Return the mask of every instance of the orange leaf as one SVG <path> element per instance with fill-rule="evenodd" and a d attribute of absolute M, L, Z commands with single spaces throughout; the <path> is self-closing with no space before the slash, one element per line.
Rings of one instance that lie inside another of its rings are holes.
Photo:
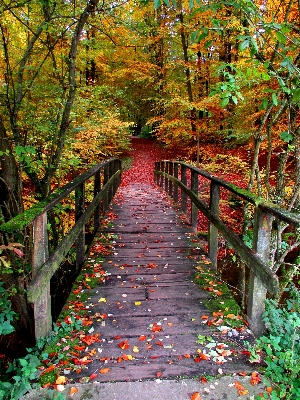
<path fill-rule="evenodd" d="M 69 395 L 72 396 L 79 391 L 78 390 L 76 387 L 75 387 L 71 387 Z"/>
<path fill-rule="evenodd" d="M 238 394 L 241 395 L 245 395 L 249 393 L 250 392 L 246 389 L 245 388 L 240 382 L 236 381 L 235 383 L 234 381 L 234 385 L 238 391 Z"/>
<path fill-rule="evenodd" d="M 206 378 L 203 376 L 201 376 L 201 382 L 203 383 L 207 383 L 208 382 Z"/>
<path fill-rule="evenodd" d="M 199 392 L 195 392 L 191 395 L 190 399 L 193 400 L 201 400 L 201 396 Z"/>
<path fill-rule="evenodd" d="M 148 338 L 144 335 L 141 335 L 139 338 L 140 341 L 143 341 L 147 339 Z"/>
<path fill-rule="evenodd" d="M 157 372 L 156 374 L 157 378 L 160 378 L 162 376 L 162 372 Z"/>
<path fill-rule="evenodd" d="M 82 341 L 87 344 L 89 345 L 96 342 L 100 342 L 102 340 L 99 340 L 99 334 L 95 334 L 95 335 L 86 336 L 82 338 L 81 337 L 81 341 Z"/>
<path fill-rule="evenodd" d="M 253 386 L 261 382 L 261 378 L 257 372 L 252 372 L 250 382 Z"/>
<path fill-rule="evenodd" d="M 104 369 L 100 369 L 99 372 L 102 374 L 107 374 L 109 372 L 110 368 L 102 368 Z"/>
<path fill-rule="evenodd" d="M 55 365 L 51 365 L 51 366 L 47 368 L 42 372 L 41 376 L 49 372 L 50 372 L 55 369 Z"/>
<path fill-rule="evenodd" d="M 184 358 L 188 358 L 186 359 L 190 358 L 190 354 L 184 354 Z"/>
<path fill-rule="evenodd" d="M 78 345 L 74 346 L 74 350 L 81 351 L 85 349 L 85 346 L 76 346 Z"/>

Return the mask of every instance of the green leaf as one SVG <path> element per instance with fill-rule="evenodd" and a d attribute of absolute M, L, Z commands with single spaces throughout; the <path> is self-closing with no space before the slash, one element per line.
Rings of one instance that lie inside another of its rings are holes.
<path fill-rule="evenodd" d="M 238 100 L 236 96 L 232 96 L 232 99 L 233 103 L 237 105 L 238 104 Z"/>
<path fill-rule="evenodd" d="M 276 31 L 276 36 L 279 43 L 286 43 L 286 38 L 280 31 Z"/>
<path fill-rule="evenodd" d="M 266 110 L 268 106 L 268 98 L 264 98 L 259 108 L 261 110 Z"/>
<path fill-rule="evenodd" d="M 239 50 L 242 51 L 249 47 L 250 43 L 248 37 L 246 40 L 240 43 L 239 44 Z"/>
<path fill-rule="evenodd" d="M 189 0 L 189 8 L 192 9 L 194 8 L 194 0 Z"/>
<path fill-rule="evenodd" d="M 280 139 L 283 140 L 283 141 L 288 143 L 289 142 L 293 139 L 293 135 L 288 132 L 289 131 L 283 131 L 285 132 L 281 132 L 280 135 Z"/>
<path fill-rule="evenodd" d="M 277 94 L 273 92 L 272 95 L 272 102 L 276 107 L 278 104 L 278 100 L 276 95 Z"/>
<path fill-rule="evenodd" d="M 270 80 L 270 75 L 267 73 L 263 72 L 261 75 L 262 79 L 266 81 L 269 80 Z"/>
<path fill-rule="evenodd" d="M 206 49 L 212 46 L 212 40 L 208 40 L 210 41 L 205 42 L 204 47 Z"/>
<path fill-rule="evenodd" d="M 157 9 L 160 7 L 161 3 L 161 1 L 159 0 L 154 0 L 154 8 Z"/>
<path fill-rule="evenodd" d="M 228 105 L 229 101 L 229 97 L 225 97 L 227 98 L 223 98 L 221 102 L 221 107 L 226 107 Z"/>
<path fill-rule="evenodd" d="M 300 88 L 297 88 L 292 91 L 293 95 L 292 99 L 295 103 L 299 102 L 300 98 Z"/>

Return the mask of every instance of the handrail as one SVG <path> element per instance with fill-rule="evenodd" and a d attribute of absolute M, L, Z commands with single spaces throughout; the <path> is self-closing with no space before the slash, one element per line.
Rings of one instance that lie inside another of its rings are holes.
<path fill-rule="evenodd" d="M 107 209 L 121 181 L 121 161 L 117 159 L 110 159 L 91 168 L 60 189 L 49 196 L 46 200 L 35 205 L 29 210 L 0 226 L 0 231 L 9 232 L 19 231 L 31 225 L 33 229 L 32 256 L 32 278 L 27 291 L 27 299 L 34 305 L 34 313 L 35 335 L 37 339 L 48 335 L 52 329 L 51 303 L 50 292 L 50 279 L 59 268 L 72 246 L 76 242 L 76 267 L 78 271 L 85 258 L 85 226 L 94 212 L 94 233 L 99 229 L 101 216 Z M 53 254 L 49 258 L 49 246 L 47 228 L 47 213 L 72 192 L 75 192 L 75 224 L 54 250 Z M 85 195 L 85 182 L 94 176 L 94 194 L 93 199 L 85 210 L 86 200 Z"/>
<path fill-rule="evenodd" d="M 249 267 L 250 275 L 248 289 L 247 315 L 252 331 L 257 335 L 261 334 L 264 328 L 262 320 L 266 295 L 266 289 L 272 295 L 276 296 L 279 291 L 279 281 L 277 275 L 269 266 L 269 258 L 272 223 L 275 217 L 296 227 L 300 227 L 300 219 L 298 215 L 282 209 L 276 205 L 268 202 L 252 193 L 224 180 L 213 176 L 207 172 L 183 162 L 165 160 L 155 163 L 154 178 L 156 183 L 162 188 L 178 203 L 178 187 L 181 191 L 181 207 L 187 215 L 187 195 L 191 200 L 191 208 L 190 215 L 192 226 L 197 229 L 198 210 L 208 218 L 209 222 L 208 240 L 209 248 L 209 256 L 215 269 L 217 265 L 218 241 L 218 233 L 221 233 L 224 238 L 236 252 L 244 263 Z M 220 186 L 255 206 L 255 218 L 253 246 L 251 250 L 237 234 L 232 231 L 219 217 Z M 210 201 L 209 206 L 199 199 L 198 190 L 198 175 L 210 180 Z M 187 171 L 190 171 L 190 187 L 187 186 Z"/>

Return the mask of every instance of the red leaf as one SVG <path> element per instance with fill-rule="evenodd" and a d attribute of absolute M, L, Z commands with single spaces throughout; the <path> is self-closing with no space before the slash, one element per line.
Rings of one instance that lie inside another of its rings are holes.
<path fill-rule="evenodd" d="M 90 381 L 96 378 L 98 375 L 97 373 L 94 373 L 90 375 L 89 380 Z"/>
<path fill-rule="evenodd" d="M 127 340 L 123 340 L 125 341 L 119 343 L 118 346 L 123 350 L 128 349 L 130 346 Z"/>
<path fill-rule="evenodd" d="M 154 332 L 158 332 L 162 331 L 162 327 L 161 325 L 157 325 L 155 322 L 152 327 L 152 331 Z"/>

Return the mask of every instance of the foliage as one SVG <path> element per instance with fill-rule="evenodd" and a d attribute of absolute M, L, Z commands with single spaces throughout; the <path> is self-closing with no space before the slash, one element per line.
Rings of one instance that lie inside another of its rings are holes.
<path fill-rule="evenodd" d="M 10 300 L 10 295 L 5 289 L 3 286 L 3 282 L 0 282 L 0 335 L 7 335 L 13 332 L 14 332 L 15 328 L 14 329 L 13 323 L 16 313 L 12 310 L 12 306 Z"/>
<path fill-rule="evenodd" d="M 271 399 L 297 399 L 300 395 L 300 296 L 299 291 L 294 287 L 290 287 L 287 291 L 289 296 L 284 306 L 280 306 L 272 299 L 267 300 L 264 316 L 264 320 L 267 330 L 266 334 L 257 340 L 255 347 L 251 349 L 252 353 L 252 361 L 254 361 L 259 357 L 262 350 L 265 355 L 264 360 L 266 364 L 264 375 L 274 383 L 275 389 L 271 395 Z"/>
<path fill-rule="evenodd" d="M 46 360 L 49 355 L 48 351 L 53 348 L 57 349 L 57 343 L 61 340 L 66 338 L 75 330 L 80 330 L 81 326 L 81 321 L 74 318 L 69 318 L 67 323 L 63 321 L 59 326 L 55 326 L 50 336 L 46 338 L 39 339 L 35 347 L 27 350 L 28 354 L 22 358 L 16 359 L 12 362 L 10 362 L 0 382 L 0 395 L 2 400 L 17 400 L 30 390 L 40 387 L 43 380 L 41 377 L 41 370 L 42 360 Z M 60 362 L 66 355 L 62 352 L 57 355 L 57 359 L 52 361 L 54 364 Z M 55 374 L 55 379 L 58 377 Z"/>

